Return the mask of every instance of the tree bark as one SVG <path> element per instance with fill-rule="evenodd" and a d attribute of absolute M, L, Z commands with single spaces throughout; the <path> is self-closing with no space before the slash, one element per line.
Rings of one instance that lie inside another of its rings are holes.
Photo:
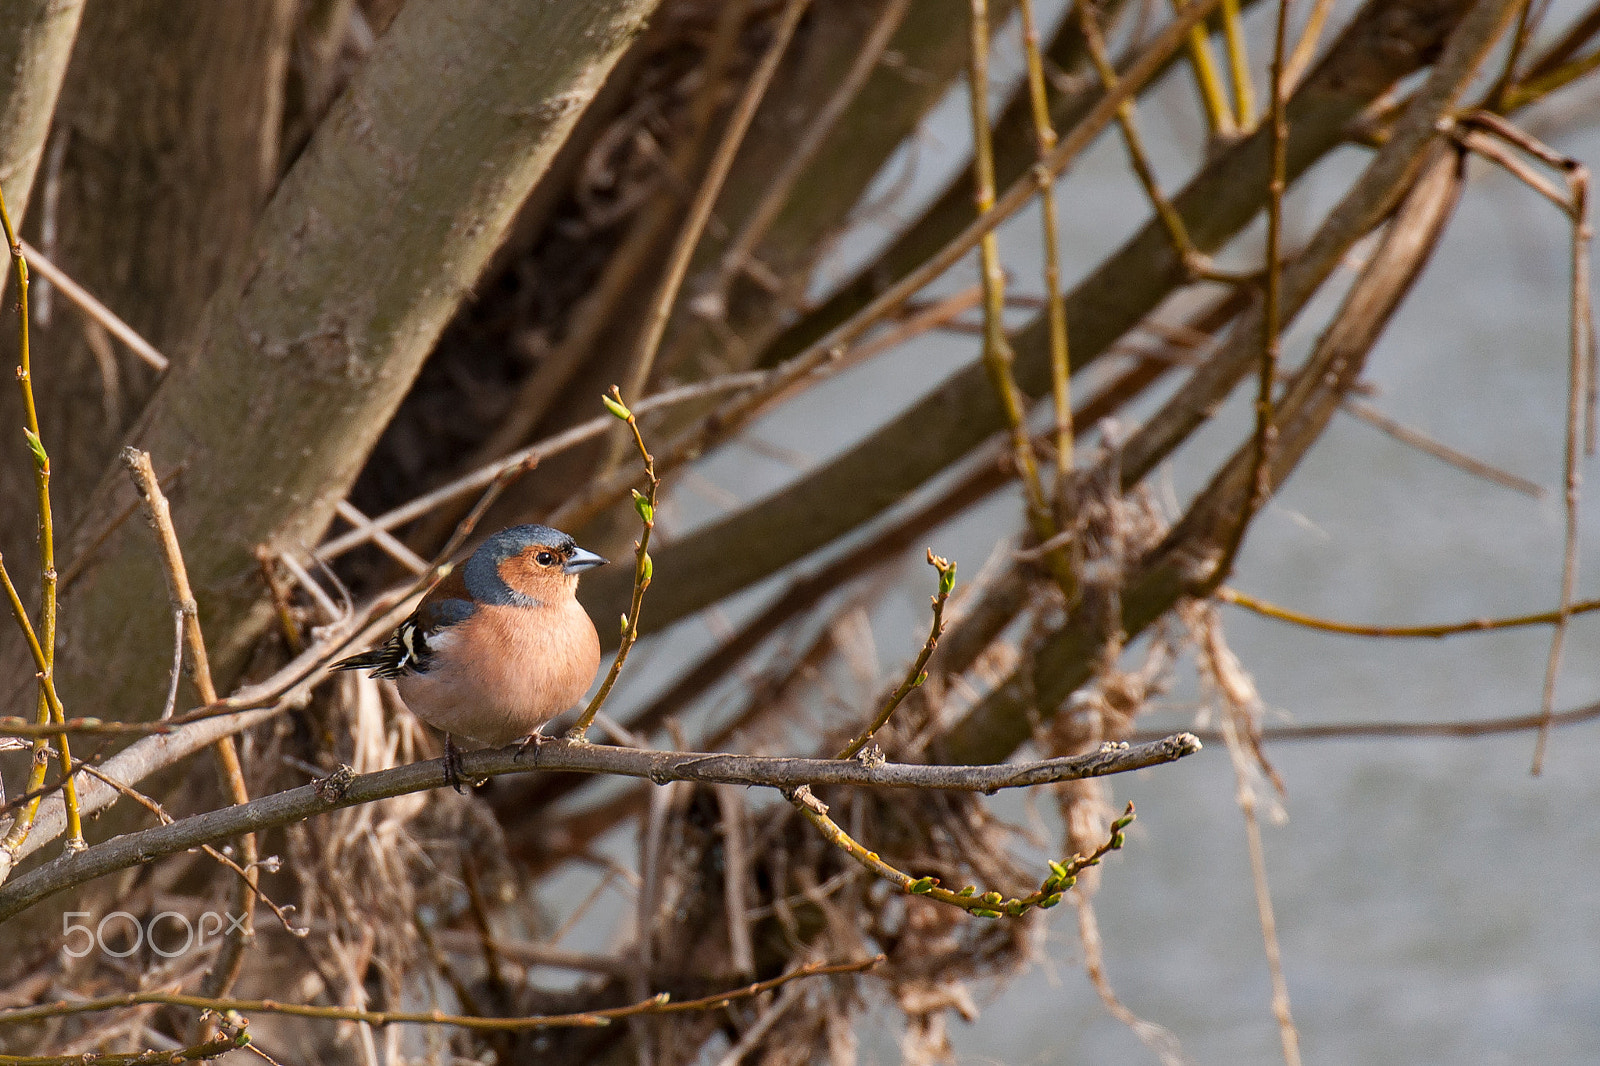
<path fill-rule="evenodd" d="M 59 158 L 56 203 L 50 207 L 59 234 L 53 242 L 40 238 L 45 210 L 31 211 L 29 235 L 62 268 L 160 349 L 172 354 L 186 347 L 224 261 L 241 247 L 276 181 L 282 91 L 294 0 L 222 5 L 209 0 L 120 0 L 89 6 L 83 18 L 52 125 Z M 84 319 L 57 296 L 48 324 L 42 318 L 36 288 L 32 342 L 35 391 L 44 443 L 50 452 L 57 529 L 69 529 L 130 423 L 156 386 L 156 372 L 104 340 L 90 345 Z M 20 444 L 0 453 L 0 499 L 25 500 L 32 494 L 32 462 Z M 30 508 L 0 512 L 0 549 L 15 559 L 31 554 L 35 529 Z M 15 389 L 0 389 L 0 426 L 18 425 Z M 10 327 L 3 331 L 7 358 L 12 354 Z"/>
<path fill-rule="evenodd" d="M 478 276 L 512 216 L 655 0 L 571 0 L 531 5 L 479 0 L 415 0 L 407 4 L 280 186 L 242 254 L 232 258 L 200 325 L 194 353 L 181 353 L 131 437 L 165 475 L 182 470 L 172 503 L 220 682 L 235 675 L 261 621 L 255 547 L 298 552 L 318 538 L 446 321 Z M 137 529 L 120 528 L 94 547 L 132 496 L 119 469 L 105 473 L 78 531 L 73 558 L 93 550 L 92 562 L 64 605 L 61 687 L 74 707 L 121 718 L 150 717 L 159 707 L 170 655 L 165 596 L 152 547 Z"/>
<path fill-rule="evenodd" d="M 84 7 L 83 0 L 5 0 L 0 5 L 0 25 L 7 29 L 0 37 L 0 182 L 12 223 L 21 226 L 29 198 Z"/>

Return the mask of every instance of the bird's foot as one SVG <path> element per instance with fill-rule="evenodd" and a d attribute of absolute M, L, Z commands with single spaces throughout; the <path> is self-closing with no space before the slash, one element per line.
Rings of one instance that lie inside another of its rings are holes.
<path fill-rule="evenodd" d="M 542 733 L 542 726 L 536 729 L 520 743 L 513 758 L 519 760 L 531 745 L 536 751 L 553 738 L 547 736 Z"/>
<path fill-rule="evenodd" d="M 445 734 L 444 766 L 445 782 L 460 794 L 465 794 L 467 790 L 461 773 L 462 769 L 461 754 L 459 750 L 454 744 L 451 735 Z"/>

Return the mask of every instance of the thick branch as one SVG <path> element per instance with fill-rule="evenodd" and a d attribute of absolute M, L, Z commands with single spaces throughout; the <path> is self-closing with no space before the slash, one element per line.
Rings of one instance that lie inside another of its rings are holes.
<path fill-rule="evenodd" d="M 186 476 L 172 503 L 222 688 L 268 613 L 256 608 L 261 597 L 256 546 L 295 552 L 318 538 L 450 315 L 489 258 L 509 221 L 656 0 L 568 0 L 509 5 L 494 0 L 416 0 L 407 4 L 279 188 L 254 232 L 249 253 L 234 260 L 206 314 L 197 358 L 175 361 L 133 438 L 163 472 L 184 463 Z M 110 538 L 77 589 L 62 686 L 95 693 L 85 704 L 132 708 L 163 685 L 167 656 L 161 571 L 139 539 L 122 531 Z M 93 539 L 121 510 L 130 490 L 109 474 L 90 507 L 82 534 Z"/>
<path fill-rule="evenodd" d="M 84 0 L 7 0 L 0 4 L 0 25 L 6 29 L 0 36 L 0 184 L 16 224 L 21 225 L 76 35 L 84 6 Z"/>
<path fill-rule="evenodd" d="M 1002 412 L 977 363 L 957 372 L 882 428 L 783 491 L 708 526 L 657 553 L 657 573 L 649 627 L 662 627 L 766 576 L 856 527 L 919 486 L 1004 425 Z M 1384 0 L 1369 4 L 1286 107 L 1290 130 L 1286 176 L 1292 181 L 1343 140 L 1346 125 L 1383 92 L 1433 58 L 1467 6 L 1465 0 L 1417 0 L 1399 12 L 1395 3 Z M 1071 293 L 1067 305 L 1074 373 L 1096 361 L 1112 344 L 1188 278 L 1160 222 L 1154 220 Z M 1250 220 L 1264 201 L 1269 140 L 1263 129 L 1209 164 L 1173 201 L 1197 249 L 1214 252 Z M 1050 387 L 1048 327 L 1042 316 L 1014 336 L 1016 384 L 1031 397 L 1043 395 Z M 624 609 L 629 592 L 624 575 L 600 573 L 584 585 L 584 598 L 598 617 L 613 617 Z"/>

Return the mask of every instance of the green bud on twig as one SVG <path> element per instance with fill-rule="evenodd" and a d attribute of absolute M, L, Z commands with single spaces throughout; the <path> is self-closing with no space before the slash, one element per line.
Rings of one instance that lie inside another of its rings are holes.
<path fill-rule="evenodd" d="M 642 584 L 647 585 L 651 582 L 653 575 L 653 562 L 649 554 L 645 553 L 642 557 L 641 562 L 642 573 L 641 574 L 641 580 Z"/>
<path fill-rule="evenodd" d="M 48 468 L 48 456 L 39 436 L 29 429 L 24 428 L 24 434 L 37 466 L 42 470 Z"/>
<path fill-rule="evenodd" d="M 619 390 L 614 385 L 611 396 L 601 395 L 602 402 L 613 415 L 623 421 L 627 421 L 633 417 L 631 412 L 626 405 L 622 402 Z"/>
<path fill-rule="evenodd" d="M 930 876 L 925 876 L 914 881 L 905 888 L 907 892 L 913 894 L 926 894 L 931 892 L 935 886 L 935 879 Z"/>
<path fill-rule="evenodd" d="M 653 523 L 653 508 L 646 496 L 635 489 L 632 493 L 635 508 L 642 521 L 648 524 Z"/>

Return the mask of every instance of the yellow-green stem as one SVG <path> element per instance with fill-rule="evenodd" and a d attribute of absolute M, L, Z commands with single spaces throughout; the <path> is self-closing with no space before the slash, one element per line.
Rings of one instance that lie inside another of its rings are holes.
<path fill-rule="evenodd" d="M 642 523 L 642 531 L 636 547 L 635 579 L 628 614 L 623 620 L 621 639 L 615 657 L 599 690 L 566 735 L 569 740 L 585 743 L 587 730 L 610 694 L 637 636 L 643 597 L 652 580 L 653 566 L 648 551 L 651 536 L 654 526 L 654 514 L 660 481 L 655 472 L 654 459 L 645 444 L 635 416 L 625 405 L 619 388 L 613 386 L 610 397 L 603 397 L 605 405 L 617 417 L 626 422 L 643 463 L 648 487 L 645 494 L 634 493 L 635 505 Z"/>
<path fill-rule="evenodd" d="M 914 689 L 921 686 L 926 679 L 925 668 L 943 631 L 943 611 L 954 586 L 956 565 L 928 549 L 927 561 L 939 572 L 939 584 L 937 593 L 932 599 L 932 621 L 930 631 L 921 650 L 902 681 L 868 727 L 854 738 L 835 757 L 845 759 L 853 758 L 865 748 L 872 738 L 887 722 L 895 710 Z"/>
<path fill-rule="evenodd" d="M 1230 137 L 1237 133 L 1237 128 L 1210 45 L 1207 28 L 1203 22 L 1189 30 L 1189 53 L 1196 84 L 1212 135 L 1216 137 Z M 1171 0 L 1174 13 L 1182 13 L 1184 6 L 1183 0 Z M 1076 0 L 1080 8 L 1088 0 Z"/>
<path fill-rule="evenodd" d="M 1012 367 L 1014 356 L 1004 327 L 1005 279 L 1000 260 L 997 234 L 992 230 L 984 234 L 979 244 L 984 306 L 983 361 L 1012 437 L 1013 458 L 1022 487 L 1030 525 L 1040 543 L 1051 541 L 1057 531 L 1044 494 L 1027 429 L 1022 395 L 1015 382 Z M 989 39 L 987 0 L 971 0 L 969 55 L 970 102 L 974 139 L 974 176 L 976 206 L 980 217 L 995 206 L 995 174 L 988 109 L 987 62 Z M 1046 560 L 1054 578 L 1068 594 L 1074 583 L 1068 553 L 1064 548 L 1051 552 Z"/>
<path fill-rule="evenodd" d="M 1020 0 L 1029 94 L 1039 160 L 1034 172 L 1039 185 L 1044 247 L 1044 275 L 1051 370 L 1057 481 L 1056 500 L 1058 522 L 1071 523 L 1070 500 L 1065 499 L 1074 462 L 1074 441 L 1071 405 L 1069 335 L 1060 271 L 1059 225 L 1053 180 L 1044 165 L 1058 141 L 1051 121 L 1039 35 L 1032 0 Z"/>
<path fill-rule="evenodd" d="M 12 259 L 17 287 L 19 364 L 16 372 L 24 406 L 27 442 L 33 454 L 38 503 L 38 534 L 40 550 L 41 606 L 38 640 L 44 660 L 39 672 L 38 721 L 65 722 L 64 713 L 52 687 L 57 621 L 57 573 L 55 565 L 49 458 L 43 443 L 31 381 L 31 356 L 29 340 L 28 269 L 19 240 L 0 192 L 0 221 Z M 67 850 L 80 850 L 84 846 L 68 736 L 60 733 L 57 738 L 61 782 L 68 826 Z M 30 780 L 30 791 L 43 783 L 44 766 L 36 758 L 48 741 L 43 737 L 35 742 L 35 764 Z M 37 801 L 30 805 L 28 824 L 37 809 Z M 20 818 L 12 833 L 24 824 Z M 24 839 L 28 827 L 21 828 Z"/>
<path fill-rule="evenodd" d="M 1255 107 L 1239 0 L 1222 0 L 1219 13 L 1224 27 L 1224 38 L 1229 61 L 1230 75 L 1234 91 L 1236 124 L 1240 130 L 1250 130 L 1254 125 Z"/>

